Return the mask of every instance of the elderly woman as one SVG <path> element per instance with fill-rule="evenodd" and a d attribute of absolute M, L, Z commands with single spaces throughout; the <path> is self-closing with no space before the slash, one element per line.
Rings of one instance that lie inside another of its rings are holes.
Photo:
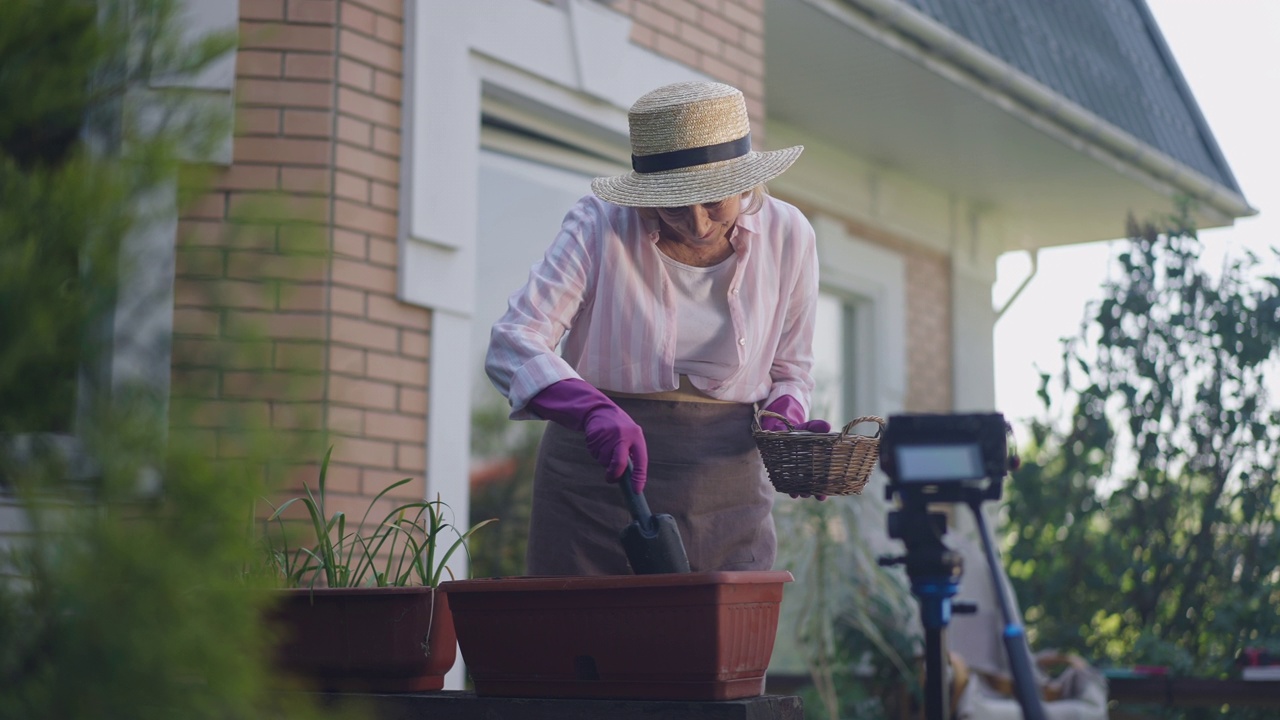
<path fill-rule="evenodd" d="M 814 230 L 798 209 L 766 194 L 763 184 L 786 170 L 804 149 L 800 146 L 769 152 L 752 152 L 746 104 L 739 90 L 719 83 L 693 82 L 664 86 L 641 97 L 629 111 L 633 172 L 592 181 L 592 192 L 570 208 L 553 243 L 493 328 L 485 370 L 512 406 L 511 418 L 550 420 L 539 449 L 527 557 L 530 575 L 629 574 L 628 561 L 617 536 L 631 519 L 620 493 L 603 481 L 618 481 L 632 465 L 631 481 L 656 511 L 675 516 L 693 571 L 770 569 L 777 553 L 771 512 L 773 493 L 750 431 L 758 405 L 786 417 L 799 428 L 826 433 L 830 425 L 820 420 L 805 422 L 812 388 L 812 341 L 818 281 Z M 764 428 L 782 430 L 780 421 L 766 417 Z"/>

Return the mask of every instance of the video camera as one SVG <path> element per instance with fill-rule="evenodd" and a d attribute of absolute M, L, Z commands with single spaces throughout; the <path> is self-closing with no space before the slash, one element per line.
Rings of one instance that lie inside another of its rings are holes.
<path fill-rule="evenodd" d="M 880 446 L 880 465 L 891 481 L 886 489 L 887 500 L 897 492 L 905 502 L 962 502 L 1000 499 L 1002 479 L 1018 460 L 1009 454 L 1008 439 L 1011 429 L 1001 413 L 980 414 L 916 414 L 891 416 L 884 430 Z"/>

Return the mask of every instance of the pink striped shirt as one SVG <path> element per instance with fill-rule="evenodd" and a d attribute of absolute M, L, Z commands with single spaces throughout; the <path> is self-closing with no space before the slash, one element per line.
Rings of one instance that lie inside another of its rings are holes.
<path fill-rule="evenodd" d="M 511 419 L 537 419 L 525 406 L 539 391 L 562 379 L 579 378 L 606 392 L 645 393 L 675 390 L 680 382 L 675 367 L 677 308 L 667 271 L 659 256 L 657 223 L 647 223 L 635 209 L 613 205 L 590 194 L 577 202 L 566 215 L 560 231 L 542 260 L 533 266 L 527 283 L 510 297 L 507 313 L 493 325 L 485 370 L 512 406 Z M 726 380 L 689 376 L 694 386 L 714 398 L 735 402 L 768 404 L 781 395 L 792 395 L 808 410 L 812 390 L 813 340 L 818 282 L 816 245 L 812 226 L 796 207 L 768 196 L 759 212 L 740 215 L 730 239 L 738 261 L 729 291 L 730 318 L 737 341 L 738 367 Z M 563 338 L 563 356 L 555 351 Z"/>

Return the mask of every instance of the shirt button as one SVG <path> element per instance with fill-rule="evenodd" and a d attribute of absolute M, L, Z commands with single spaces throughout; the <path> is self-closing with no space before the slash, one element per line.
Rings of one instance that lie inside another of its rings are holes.
<path fill-rule="evenodd" d="M 741 346 L 745 346 L 746 342 L 745 338 L 740 338 L 739 341 L 739 345 Z"/>
<path fill-rule="evenodd" d="M 732 288 L 731 292 L 736 295 L 739 294 L 739 289 L 738 287 L 734 287 L 735 288 Z"/>

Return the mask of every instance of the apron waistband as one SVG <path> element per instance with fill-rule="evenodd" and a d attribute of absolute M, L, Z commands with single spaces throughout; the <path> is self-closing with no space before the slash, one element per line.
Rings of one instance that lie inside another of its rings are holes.
<path fill-rule="evenodd" d="M 603 391 L 606 395 L 611 397 L 652 400 L 684 402 L 721 403 L 736 404 L 733 402 L 712 397 L 693 386 L 687 375 L 681 374 L 679 378 L 679 386 L 674 390 L 661 391 L 653 393 L 627 393 L 608 390 Z"/>

